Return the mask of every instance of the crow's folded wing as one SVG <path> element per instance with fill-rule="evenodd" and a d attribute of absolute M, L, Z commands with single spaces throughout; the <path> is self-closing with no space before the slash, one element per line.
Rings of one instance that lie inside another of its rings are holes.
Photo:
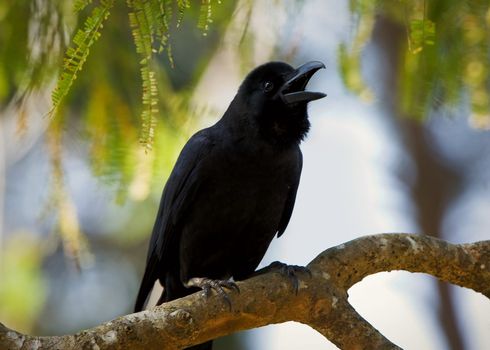
<path fill-rule="evenodd" d="M 303 161 L 301 152 L 298 148 L 298 158 L 297 165 L 294 176 L 293 181 L 290 186 L 287 199 L 286 198 L 285 204 L 281 218 L 279 223 L 277 237 L 279 237 L 283 234 L 286 229 L 291 217 L 293 210 L 295 202 L 301 174 Z"/>
<path fill-rule="evenodd" d="M 143 309 L 149 294 L 155 282 L 168 267 L 166 259 L 170 254 L 178 252 L 179 231 L 175 229 L 178 224 L 184 217 L 189 206 L 193 201 L 195 194 L 203 179 L 199 174 L 200 165 L 208 156 L 212 148 L 213 144 L 207 135 L 207 128 L 194 135 L 186 144 L 180 154 L 172 172 L 164 188 L 160 205 L 150 241 L 147 259 L 147 264 L 135 305 L 135 312 Z"/>

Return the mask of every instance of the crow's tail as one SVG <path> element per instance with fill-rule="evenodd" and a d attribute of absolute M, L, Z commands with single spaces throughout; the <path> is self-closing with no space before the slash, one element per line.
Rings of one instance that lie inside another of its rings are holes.
<path fill-rule="evenodd" d="M 147 264 L 144 274 L 137 297 L 135 303 L 134 312 L 142 311 L 145 307 L 150 293 L 153 287 L 155 282 L 158 278 L 157 268 L 158 264 L 155 257 L 151 256 Z"/>

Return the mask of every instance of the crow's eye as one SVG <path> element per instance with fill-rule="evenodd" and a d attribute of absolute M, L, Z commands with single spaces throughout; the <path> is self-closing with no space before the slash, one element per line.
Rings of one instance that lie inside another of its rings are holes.
<path fill-rule="evenodd" d="M 274 84 L 272 82 L 268 81 L 267 80 L 264 84 L 264 90 L 265 92 L 269 92 L 273 90 L 274 86 Z"/>

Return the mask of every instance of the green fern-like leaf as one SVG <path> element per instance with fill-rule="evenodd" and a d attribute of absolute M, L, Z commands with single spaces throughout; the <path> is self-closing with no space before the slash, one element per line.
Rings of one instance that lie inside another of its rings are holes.
<path fill-rule="evenodd" d="M 190 1 L 188 0 L 177 0 L 177 5 L 179 14 L 178 14 L 176 26 L 179 27 L 183 19 L 185 10 L 189 8 L 190 6 Z"/>
<path fill-rule="evenodd" d="M 156 124 L 156 115 L 158 111 L 157 103 L 157 86 L 155 76 L 155 72 L 149 68 L 149 65 L 144 65 L 141 69 L 141 74 L 143 81 L 143 107 L 144 109 L 142 113 L 142 127 L 140 141 L 147 149 L 151 149 L 154 138 L 154 131 Z"/>
<path fill-rule="evenodd" d="M 429 45 L 433 46 L 435 42 L 435 33 L 436 29 L 435 27 L 435 23 L 430 20 L 426 19 L 415 19 L 410 22 L 409 42 L 410 46 L 409 48 L 411 52 L 415 54 L 421 52 L 425 46 Z"/>
<path fill-rule="evenodd" d="M 154 50 L 153 48 L 154 34 L 159 30 L 164 31 L 156 23 L 155 18 L 157 18 L 161 12 L 156 10 L 159 8 L 154 5 L 155 1 L 135 0 L 128 0 L 127 4 L 130 9 L 129 20 L 137 52 L 141 57 L 140 63 L 141 67 L 142 89 L 143 87 L 142 97 L 143 109 L 141 117 L 142 121 L 142 125 L 140 135 L 140 142 L 147 150 L 151 150 L 154 137 L 154 132 L 156 124 L 156 118 L 158 111 L 158 102 L 157 97 L 158 93 L 155 74 L 151 67 L 151 61 Z"/>
<path fill-rule="evenodd" d="M 170 26 L 173 16 L 173 0 L 164 0 L 165 4 L 164 11 L 164 27 L 167 31 L 161 36 L 166 38 L 166 41 L 161 40 L 161 49 L 166 48 L 167 56 L 170 63 L 171 67 L 174 67 L 174 64 L 172 52 L 172 47 L 170 41 Z M 177 26 L 179 25 L 181 20 L 181 15 L 179 11 L 179 19 L 177 19 Z M 180 7 L 179 10 L 180 12 Z"/>
<path fill-rule="evenodd" d="M 77 79 L 77 74 L 82 68 L 89 54 L 91 47 L 100 36 L 100 31 L 103 26 L 104 21 L 110 16 L 110 10 L 113 6 L 115 0 L 102 0 L 98 6 L 94 8 L 91 14 L 86 20 L 84 24 L 83 29 L 79 29 L 75 35 L 72 42 L 72 46 L 67 49 L 64 60 L 62 72 L 60 74 L 55 88 L 52 93 L 52 108 L 49 115 L 54 114 L 69 91 L 73 83 Z"/>
<path fill-rule="evenodd" d="M 173 16 L 173 0 L 159 0 L 157 1 L 152 1 L 149 6 L 145 7 L 145 16 L 150 19 L 150 23 L 159 46 L 157 50 L 159 54 L 166 49 L 169 62 L 173 68 L 173 60 L 170 42 L 170 26 Z"/>
<path fill-rule="evenodd" d="M 87 6 L 92 3 L 92 0 L 76 0 L 74 3 L 73 7 L 76 13 L 81 11 Z"/>
<path fill-rule="evenodd" d="M 155 27 L 155 34 L 159 43 L 158 53 L 163 51 L 165 47 L 168 43 L 169 17 L 168 13 L 171 13 L 172 9 L 171 8 L 167 9 L 168 3 L 173 1 L 165 0 L 161 0 L 152 2 L 151 13 L 147 13 L 146 15 L 151 18 L 152 22 Z"/>
<path fill-rule="evenodd" d="M 209 28 L 209 24 L 212 23 L 212 9 L 211 0 L 202 0 L 201 4 L 199 17 L 198 24 L 198 28 L 202 30 L 203 31 L 203 35 L 206 36 Z"/>

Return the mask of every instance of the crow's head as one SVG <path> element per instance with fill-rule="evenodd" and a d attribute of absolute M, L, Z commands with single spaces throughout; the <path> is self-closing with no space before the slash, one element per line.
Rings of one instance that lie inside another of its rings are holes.
<path fill-rule="evenodd" d="M 313 61 L 305 64 L 296 69 L 283 62 L 270 62 L 256 68 L 246 77 L 238 92 L 238 96 L 249 117 L 251 117 L 259 128 L 260 133 L 268 139 L 274 142 L 300 142 L 305 136 L 310 126 L 307 114 L 307 103 L 311 101 L 326 97 L 325 93 L 305 91 L 306 85 L 315 72 L 325 67 L 323 63 L 317 61 Z"/>

